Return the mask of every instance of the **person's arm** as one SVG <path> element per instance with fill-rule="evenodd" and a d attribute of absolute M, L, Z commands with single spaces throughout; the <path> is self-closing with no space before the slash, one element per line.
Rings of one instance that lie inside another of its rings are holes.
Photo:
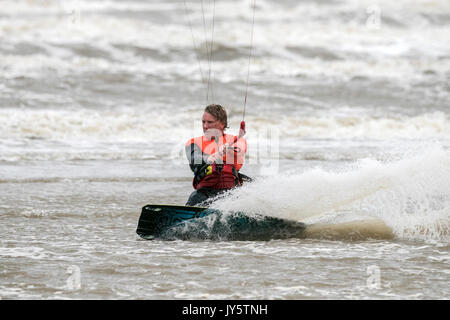
<path fill-rule="evenodd" d="M 207 160 L 208 156 L 204 154 L 203 153 L 199 146 L 194 143 L 193 143 L 186 145 L 185 151 L 191 170 L 195 173 L 207 163 Z"/>
<path fill-rule="evenodd" d="M 224 145 L 222 152 L 224 156 L 224 161 L 228 164 L 233 164 L 235 165 L 237 170 L 239 170 L 242 166 L 244 162 L 245 155 L 247 148 L 247 144 L 245 138 L 241 138 L 234 142 Z"/>

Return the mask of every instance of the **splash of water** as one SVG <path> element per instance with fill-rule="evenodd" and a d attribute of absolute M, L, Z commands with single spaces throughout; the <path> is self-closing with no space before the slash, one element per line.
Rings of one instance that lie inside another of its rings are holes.
<path fill-rule="evenodd" d="M 385 162 L 367 159 L 355 163 L 352 168 L 341 172 L 329 171 L 319 168 L 314 168 L 299 174 L 289 175 L 283 174 L 260 179 L 238 190 L 231 192 L 229 197 L 218 200 L 213 207 L 223 211 L 241 211 L 303 221 L 309 223 L 327 223 L 336 224 L 344 222 L 372 219 L 381 221 L 392 230 L 395 236 L 404 239 L 445 239 L 449 232 L 450 192 L 448 181 L 450 181 L 450 153 L 440 147 L 432 147 L 419 153 L 406 155 L 400 160 Z M 379 229 L 379 222 L 373 225 Z"/>

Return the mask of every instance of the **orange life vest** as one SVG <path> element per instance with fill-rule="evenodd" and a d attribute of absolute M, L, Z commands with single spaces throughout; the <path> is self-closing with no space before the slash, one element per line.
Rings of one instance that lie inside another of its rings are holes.
<path fill-rule="evenodd" d="M 217 189 L 229 189 L 241 184 L 238 173 L 243 165 L 246 151 L 247 151 L 247 144 L 244 138 L 240 138 L 235 143 L 236 137 L 228 134 L 218 137 L 218 143 L 214 139 L 208 140 L 203 136 L 190 139 L 186 144 L 186 151 L 189 161 L 190 166 L 194 173 L 193 185 L 194 189 L 208 188 Z M 222 146 L 226 144 L 229 146 L 226 151 L 220 159 L 214 163 L 210 164 L 206 161 L 210 155 L 215 154 L 218 150 L 222 150 Z"/>

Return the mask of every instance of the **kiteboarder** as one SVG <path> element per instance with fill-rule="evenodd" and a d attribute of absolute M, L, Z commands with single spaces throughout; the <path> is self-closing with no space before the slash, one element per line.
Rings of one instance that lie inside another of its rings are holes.
<path fill-rule="evenodd" d="M 244 159 L 247 148 L 247 143 L 243 136 L 245 132 L 245 123 L 241 122 L 241 128 L 238 136 L 229 135 L 224 132 L 228 126 L 226 110 L 220 105 L 216 104 L 212 104 L 205 107 L 202 119 L 203 136 L 192 138 L 186 143 L 186 155 L 188 159 L 190 167 L 194 174 L 193 183 L 194 190 L 186 203 L 187 206 L 208 205 L 214 197 L 238 186 L 241 186 L 246 176 L 239 173 L 244 163 Z"/>

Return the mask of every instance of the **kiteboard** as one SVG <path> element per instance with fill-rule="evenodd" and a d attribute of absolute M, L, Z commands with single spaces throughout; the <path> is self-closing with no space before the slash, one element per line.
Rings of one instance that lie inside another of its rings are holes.
<path fill-rule="evenodd" d="M 302 237 L 305 228 L 305 224 L 301 222 L 269 216 L 254 214 L 246 214 L 242 212 L 230 212 L 224 213 L 215 209 L 204 207 L 169 205 L 148 204 L 142 208 L 136 232 L 142 238 L 148 240 L 154 239 L 171 240 L 261 240 L 296 238 Z"/>

